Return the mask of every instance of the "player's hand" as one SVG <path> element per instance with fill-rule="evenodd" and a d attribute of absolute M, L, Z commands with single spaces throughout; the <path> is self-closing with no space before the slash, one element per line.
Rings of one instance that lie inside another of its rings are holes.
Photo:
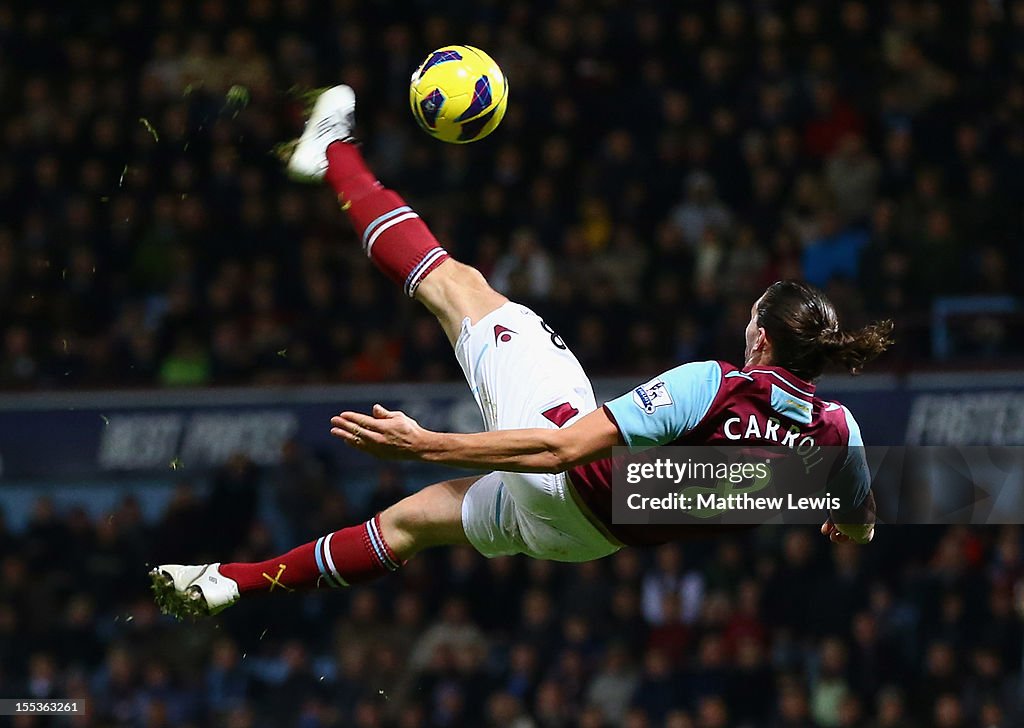
<path fill-rule="evenodd" d="M 427 433 L 416 421 L 400 411 L 390 411 L 378 404 L 372 408 L 372 416 L 359 413 L 346 411 L 331 419 L 331 434 L 355 448 L 382 458 L 399 459 L 414 459 L 419 452 Z"/>
<path fill-rule="evenodd" d="M 824 523 L 821 528 L 821 533 L 826 536 L 834 543 L 848 543 L 867 544 L 874 538 L 874 526 L 870 524 L 860 525 L 847 525 L 837 526 L 830 516 Z"/>

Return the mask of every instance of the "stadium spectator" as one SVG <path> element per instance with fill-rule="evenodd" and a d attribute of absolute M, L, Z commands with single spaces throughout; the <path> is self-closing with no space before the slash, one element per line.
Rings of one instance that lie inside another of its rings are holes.
<path fill-rule="evenodd" d="M 411 561 L 402 581 L 343 593 L 315 593 L 304 599 L 254 602 L 229 620 L 196 624 L 184 641 L 182 630 L 158 612 L 130 575 L 164 547 L 156 538 L 135 539 L 145 525 L 132 499 L 103 515 L 43 499 L 23 527 L 2 533 L 5 546 L 0 583 L 0 688 L 10 695 L 66 695 L 72 688 L 88 700 L 91 725 L 357 725 L 426 728 L 440 725 L 597 726 L 724 726 L 728 728 L 1018 725 L 1023 715 L 1019 694 L 1022 618 L 1009 597 L 1021 587 L 1021 529 L 948 527 L 894 531 L 863 553 L 804 538 L 805 530 L 766 527 L 705 544 L 686 544 L 694 560 L 689 573 L 708 588 L 692 594 L 694 617 L 683 628 L 679 588 L 662 591 L 662 614 L 651 622 L 639 611 L 643 585 L 683 570 L 671 551 L 628 551 L 586 566 L 531 562 L 508 558 L 486 562 L 467 548 L 427 555 Z M 802 565 L 826 564 L 836 583 L 806 582 L 826 595 L 829 609 L 860 591 L 864 597 L 830 633 L 820 618 L 824 604 L 789 621 L 775 616 L 778 589 L 792 589 Z M 202 521 L 216 506 L 199 480 L 176 488 L 160 521 L 167 526 L 186 513 Z M 75 558 L 53 559 L 43 580 L 29 578 L 43 533 L 91 546 L 81 568 Z M 858 582 L 859 565 L 848 552 L 888 565 L 874 587 Z M 234 547 L 238 554 L 268 549 L 262 527 L 254 527 Z M 301 469 L 259 473 L 259 478 L 302 481 L 308 475 Z M 609 594 L 595 605 L 569 598 L 574 584 L 592 594 Z M 956 626 L 961 611 L 970 609 L 972 629 Z M 377 481 L 390 489 L 393 473 Z"/>
<path fill-rule="evenodd" d="M 742 1 L 704 8 L 638 7 L 598 13 L 567 1 L 546 12 L 528 2 L 448 16 L 422 6 L 402 19 L 340 0 L 326 14 L 309 2 L 238 4 L 217 0 L 191 14 L 176 0 L 145 9 L 138 0 L 126 0 L 112 9 L 11 7 L 1 23 L 19 70 L 4 83 L 3 139 L 10 152 L 0 163 L 0 384 L 6 388 L 433 379 L 455 375 L 448 349 L 436 330 L 409 337 L 411 309 L 379 295 L 380 282 L 339 238 L 348 235 L 328 193 L 293 188 L 269 152 L 296 134 L 300 106 L 283 91 L 346 80 L 357 87 L 367 151 L 390 185 L 406 190 L 451 251 L 491 274 L 497 285 L 544 304 L 595 374 L 638 369 L 638 360 L 617 356 L 618 326 L 656 369 L 679 357 L 718 355 L 716 315 L 772 278 L 796 274 L 826 286 L 836 275 L 859 284 L 863 301 L 901 318 L 903 357 L 916 361 L 929 356 L 926 313 L 937 294 L 1021 293 L 1021 221 L 1013 211 L 1024 166 L 1020 49 L 1011 31 L 1023 21 L 1018 3 L 973 3 L 969 11 L 942 4 L 842 2 L 834 18 L 811 2 L 770 6 Z M 432 46 L 465 35 L 495 54 L 513 82 L 510 112 L 495 138 L 463 150 L 427 140 L 406 115 L 404 96 L 409 71 Z M 673 296 L 692 316 L 680 347 L 650 326 L 643 304 L 651 295 Z M 1014 353 L 1018 337 L 1004 336 L 978 344 L 980 353 Z M 600 296 L 616 316 L 595 316 L 590 301 Z M 870 245 L 859 231 L 873 219 Z"/>

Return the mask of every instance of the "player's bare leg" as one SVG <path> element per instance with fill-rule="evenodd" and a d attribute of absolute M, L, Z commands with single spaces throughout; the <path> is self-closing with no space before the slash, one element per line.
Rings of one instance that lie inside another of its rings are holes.
<path fill-rule="evenodd" d="M 468 544 L 462 524 L 461 511 L 463 497 L 466 491 L 478 478 L 474 476 L 433 484 L 403 499 L 380 514 L 380 527 L 389 545 L 402 561 L 406 561 L 424 549 L 433 547 Z"/>
<path fill-rule="evenodd" d="M 508 302 L 507 298 L 490 287 L 483 275 L 477 269 L 450 258 L 435 270 L 430 277 L 426 278 L 416 291 L 415 298 L 433 313 L 438 320 L 450 342 L 454 345 L 460 333 L 463 319 L 468 318 L 474 323 Z"/>
<path fill-rule="evenodd" d="M 462 523 L 462 504 L 465 493 L 478 478 L 470 477 L 433 484 L 405 498 L 365 523 L 336 531 L 263 562 L 192 565 L 160 565 L 150 572 L 155 598 L 162 611 L 180 618 L 214 615 L 235 603 L 243 595 L 253 593 L 290 592 L 320 588 L 335 588 L 368 582 L 393 572 L 420 551 L 435 546 L 468 544 Z"/>

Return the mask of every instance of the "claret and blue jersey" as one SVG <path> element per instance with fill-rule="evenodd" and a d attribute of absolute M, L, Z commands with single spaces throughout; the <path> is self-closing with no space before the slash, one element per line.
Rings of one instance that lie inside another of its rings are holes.
<path fill-rule="evenodd" d="M 843 405 L 817 398 L 814 383 L 806 382 L 782 367 L 759 365 L 741 368 L 719 360 L 684 364 L 666 372 L 603 406 L 632 451 L 663 445 L 761 445 L 800 448 L 830 446 L 846 448 L 845 459 L 833 474 L 856 507 L 863 501 L 871 485 L 860 430 L 851 412 Z M 571 469 L 569 476 L 577 493 L 597 519 L 620 541 L 628 545 L 650 545 L 693 536 L 694 526 L 629 526 L 612 524 L 611 511 L 612 462 L 610 458 Z"/>

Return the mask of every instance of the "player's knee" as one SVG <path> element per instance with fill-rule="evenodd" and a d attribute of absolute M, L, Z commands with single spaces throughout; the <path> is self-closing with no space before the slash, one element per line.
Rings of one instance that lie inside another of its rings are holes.
<path fill-rule="evenodd" d="M 380 514 L 382 525 L 386 525 L 388 529 L 397 531 L 406 532 L 414 530 L 417 521 L 420 517 L 414 508 L 408 507 L 404 500 L 387 508 Z"/>
<path fill-rule="evenodd" d="M 424 517 L 422 512 L 410 504 L 407 498 L 380 512 L 380 525 L 383 537 L 391 547 L 396 549 L 416 543 L 418 532 L 422 530 Z"/>
<path fill-rule="evenodd" d="M 485 292 L 494 292 L 483 275 L 476 268 L 454 260 L 449 260 L 435 272 L 442 275 L 432 276 L 426 280 L 434 279 L 434 283 L 451 291 L 466 292 L 470 291 Z"/>
<path fill-rule="evenodd" d="M 467 543 L 462 527 L 462 502 L 464 494 L 474 479 L 467 478 L 435 484 L 407 497 L 380 513 L 380 525 L 384 539 L 388 544 L 402 559 L 406 559 L 423 549 L 435 546 Z"/>
<path fill-rule="evenodd" d="M 464 283 L 467 287 L 493 292 L 493 290 L 488 282 L 481 272 L 474 267 L 460 263 L 459 274 L 465 278 Z"/>
<path fill-rule="evenodd" d="M 450 340 L 454 343 L 458 336 L 462 320 L 468 318 L 474 322 L 504 304 L 508 300 L 491 287 L 481 273 L 471 266 L 449 259 L 422 282 L 416 293 L 416 298 L 439 318 Z"/>

